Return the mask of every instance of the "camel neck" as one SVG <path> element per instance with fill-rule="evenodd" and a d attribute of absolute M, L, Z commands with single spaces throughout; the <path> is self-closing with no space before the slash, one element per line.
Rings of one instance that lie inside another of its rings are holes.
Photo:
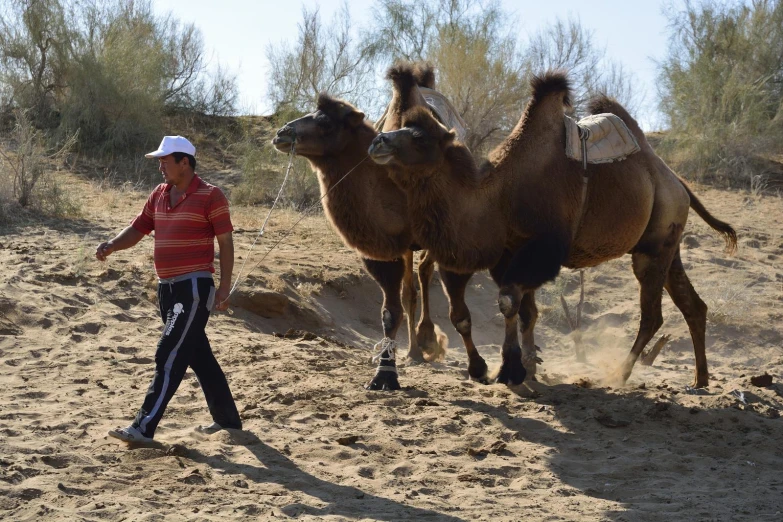
<path fill-rule="evenodd" d="M 550 96 L 540 100 L 532 100 L 526 108 L 517 124 L 507 138 L 489 154 L 488 161 L 494 170 L 512 171 L 528 173 L 530 163 L 535 163 L 537 157 L 544 156 L 543 151 L 548 147 L 559 144 L 564 133 L 563 114 L 563 103 L 558 97 Z M 506 168 L 512 165 L 518 167 L 514 169 Z"/>
<path fill-rule="evenodd" d="M 326 216 L 341 236 L 346 244 L 356 249 L 365 257 L 390 260 L 397 258 L 407 250 L 412 241 L 405 197 L 401 190 L 392 183 L 385 168 L 372 162 L 367 155 L 369 145 L 376 133 L 371 130 L 350 138 L 348 144 L 339 155 L 310 159 L 311 165 L 316 172 L 323 198 L 322 202 Z"/>
<path fill-rule="evenodd" d="M 504 249 L 505 229 L 501 204 L 502 183 L 490 180 L 481 184 L 464 179 L 466 174 L 440 170 L 426 178 L 418 178 L 407 187 L 407 193 L 414 236 L 417 242 L 432 252 L 438 262 L 447 268 L 459 271 L 473 271 L 493 267 Z"/>

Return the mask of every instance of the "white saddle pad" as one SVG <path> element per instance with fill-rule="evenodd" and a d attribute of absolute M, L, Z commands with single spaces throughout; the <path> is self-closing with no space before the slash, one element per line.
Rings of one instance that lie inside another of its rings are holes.
<path fill-rule="evenodd" d="M 566 155 L 571 159 L 583 162 L 582 153 L 583 149 L 582 138 L 586 140 L 585 146 L 587 159 L 587 163 L 606 163 L 622 160 L 641 149 L 633 135 L 620 117 L 610 113 L 590 115 L 578 121 L 565 115 L 566 139 Z"/>

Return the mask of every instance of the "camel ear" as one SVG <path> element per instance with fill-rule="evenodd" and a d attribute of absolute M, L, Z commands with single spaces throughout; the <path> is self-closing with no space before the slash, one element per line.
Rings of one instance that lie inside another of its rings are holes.
<path fill-rule="evenodd" d="M 354 110 L 347 115 L 346 120 L 351 127 L 356 127 L 360 126 L 363 122 L 365 118 L 365 114 L 363 112 Z"/>

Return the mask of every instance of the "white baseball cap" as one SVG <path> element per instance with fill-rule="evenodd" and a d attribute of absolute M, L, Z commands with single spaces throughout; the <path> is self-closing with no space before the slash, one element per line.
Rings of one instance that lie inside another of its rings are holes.
<path fill-rule="evenodd" d="M 188 154 L 195 157 L 196 150 L 189 140 L 181 136 L 164 136 L 160 144 L 158 149 L 145 155 L 146 158 L 157 158 L 166 156 L 176 152 Z"/>

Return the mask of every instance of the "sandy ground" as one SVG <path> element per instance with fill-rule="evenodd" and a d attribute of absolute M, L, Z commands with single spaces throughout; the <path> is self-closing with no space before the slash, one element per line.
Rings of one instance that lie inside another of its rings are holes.
<path fill-rule="evenodd" d="M 516 388 L 469 382 L 462 343 L 448 321 L 447 305 L 436 279 L 432 289 L 434 318 L 451 339 L 446 362 L 401 369 L 402 392 L 366 392 L 361 385 L 373 374 L 371 346 L 379 340 L 381 293 L 320 215 L 306 218 L 252 273 L 237 296 L 233 313 L 213 316 L 207 330 L 234 392 L 247 429 L 204 436 L 193 428 L 210 420 L 196 380 L 189 372 L 171 404 L 151 447 L 130 448 L 106 435 L 107 428 L 129 424 L 152 376 L 154 349 L 160 327 L 154 300 L 151 239 L 100 264 L 92 256 L 95 245 L 120 229 L 139 210 L 146 195 L 129 191 L 98 191 L 83 184 L 85 215 L 79 220 L 6 227 L 0 233 L 0 447 L 0 518 L 11 520 L 156 520 L 297 519 L 308 520 L 783 520 L 783 346 L 783 201 L 778 197 L 753 198 L 746 194 L 696 188 L 709 210 L 738 228 L 741 248 L 735 257 L 725 255 L 721 241 L 692 213 L 684 241 L 683 259 L 695 287 L 710 307 L 707 353 L 712 379 L 710 388 L 695 395 L 686 388 L 693 376 L 693 353 L 686 324 L 666 295 L 661 333 L 672 338 L 652 367 L 637 366 L 626 387 L 609 387 L 605 380 L 629 350 L 638 324 L 638 288 L 627 257 L 587 271 L 583 343 L 588 363 L 578 363 L 559 300 L 562 291 L 573 309 L 578 297 L 578 274 L 567 272 L 539 293 L 541 314 L 536 340 L 543 349 L 539 380 Z M 475 337 L 490 365 L 497 365 L 503 325 L 495 304 L 496 289 L 486 274 L 476 274 L 469 289 Z M 240 264 L 266 212 L 261 209 L 234 209 Z M 297 213 L 277 212 L 246 270 L 298 219 Z M 768 372 L 775 380 L 770 387 L 753 386 L 749 378 Z M 407 334 L 399 336 L 404 353 Z"/>

